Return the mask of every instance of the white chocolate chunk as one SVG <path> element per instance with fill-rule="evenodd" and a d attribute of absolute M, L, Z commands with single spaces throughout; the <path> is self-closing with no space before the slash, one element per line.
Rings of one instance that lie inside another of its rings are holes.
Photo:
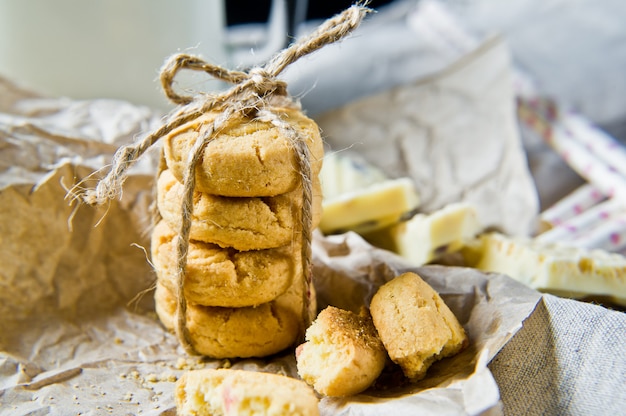
<path fill-rule="evenodd" d="M 349 192 L 330 199 L 325 199 L 322 204 L 323 210 L 322 218 L 319 227 L 322 232 L 327 233 L 351 230 L 359 232 L 381 228 L 399 221 L 403 215 L 415 209 L 419 204 L 419 199 L 412 182 L 408 177 L 398 179 L 391 179 L 376 183 L 363 189 Z"/>
<path fill-rule="evenodd" d="M 325 200 L 331 200 L 341 195 L 355 191 L 359 191 L 372 185 L 389 179 L 381 170 L 361 159 L 356 155 L 340 153 L 327 153 L 324 158 L 323 165 L 319 175 Z"/>
<path fill-rule="evenodd" d="M 363 233 L 382 228 L 398 222 L 405 215 L 416 208 L 419 204 L 419 199 L 412 182 L 409 178 L 390 179 L 378 168 L 370 164 L 357 155 L 348 153 L 332 153 L 326 155 L 322 169 L 319 176 L 324 197 L 323 202 L 323 215 L 319 227 L 322 232 L 327 233 L 344 232 L 350 230 L 359 233 Z"/>
<path fill-rule="evenodd" d="M 543 243 L 529 239 L 511 238 L 498 233 L 489 233 L 481 236 L 478 248 L 479 260 L 475 267 L 482 270 L 505 274 L 538 290 L 562 296 L 577 298 L 589 296 L 604 296 L 616 303 L 626 305 L 626 257 L 601 250 L 589 250 L 561 245 L 557 243 Z"/>
<path fill-rule="evenodd" d="M 366 236 L 373 243 L 396 252 L 416 266 L 422 265 L 434 260 L 442 254 L 457 251 L 471 241 L 482 231 L 482 227 L 477 217 L 476 209 L 469 203 L 454 203 L 447 206 L 430 214 L 417 214 L 409 220 L 398 224 L 376 235 Z"/>

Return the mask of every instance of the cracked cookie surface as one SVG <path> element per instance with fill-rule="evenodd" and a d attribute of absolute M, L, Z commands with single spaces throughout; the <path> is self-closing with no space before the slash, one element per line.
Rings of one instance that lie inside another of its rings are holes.
<path fill-rule="evenodd" d="M 193 347 L 200 354 L 214 358 L 230 358 L 263 357 L 280 352 L 295 343 L 302 329 L 304 302 L 302 276 L 295 279 L 286 292 L 273 301 L 254 307 L 228 308 L 203 306 L 189 303 L 187 307 L 187 326 Z M 155 296 L 155 309 L 163 325 L 170 330 L 174 330 L 176 310 L 176 298 L 174 293 L 157 281 Z M 316 310 L 315 293 L 312 293 L 309 315 L 314 316 Z"/>
<path fill-rule="evenodd" d="M 297 369 L 299 376 L 319 393 L 326 396 L 348 396 L 360 393 L 372 385 L 384 368 L 387 358 L 387 354 L 369 315 L 364 307 L 359 315 L 351 311 L 328 306 L 318 314 L 317 318 L 306 331 L 306 342 L 298 346 L 296 350 Z"/>
<path fill-rule="evenodd" d="M 291 284 L 295 273 L 295 261 L 300 246 L 296 244 L 273 249 L 245 251 L 219 247 L 213 244 L 194 241 L 190 241 L 188 251 L 185 278 L 185 295 L 188 301 L 199 305 L 229 307 L 255 306 L 275 299 L 286 291 Z M 171 291 L 175 291 L 177 256 L 175 234 L 163 220 L 157 224 L 152 234 L 151 256 L 159 281 Z"/>
<path fill-rule="evenodd" d="M 273 197 L 223 197 L 195 191 L 194 198 L 190 239 L 216 244 L 222 247 L 230 247 L 240 250 L 251 250 L 281 247 L 291 243 L 295 232 L 299 232 L 302 206 L 302 192 L 300 186 L 291 192 Z M 157 204 L 162 217 L 174 231 L 181 228 L 181 204 L 184 188 L 169 170 L 164 170 L 159 177 L 157 185 Z M 313 177 L 313 228 L 319 224 L 322 208 L 321 186 L 318 177 Z"/>
<path fill-rule="evenodd" d="M 293 144 L 279 128 L 269 123 L 237 115 L 231 128 L 223 129 L 206 145 L 196 169 L 196 190 L 210 194 L 235 197 L 275 196 L 294 190 L 301 181 Z M 199 136 L 205 133 L 220 114 L 219 112 L 210 112 L 180 127 L 163 138 L 164 154 L 167 165 L 179 182 L 182 182 L 188 153 Z M 321 168 L 324 152 L 322 139 L 317 124 L 296 109 L 279 108 L 274 110 L 282 120 L 289 124 L 306 143 L 310 153 L 311 177 L 317 177 Z"/>

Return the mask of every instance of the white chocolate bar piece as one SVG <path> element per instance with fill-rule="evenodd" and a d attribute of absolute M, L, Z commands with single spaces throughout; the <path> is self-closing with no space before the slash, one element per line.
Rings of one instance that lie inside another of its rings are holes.
<path fill-rule="evenodd" d="M 323 233 L 341 232 L 349 230 L 357 232 L 363 232 L 384 227 L 399 221 L 403 215 L 417 208 L 419 204 L 419 199 L 412 182 L 409 178 L 400 178 L 398 179 L 390 179 L 375 183 L 365 188 L 348 192 L 330 199 L 324 199 L 322 204 L 323 212 L 319 228 Z"/>
<path fill-rule="evenodd" d="M 366 234 L 365 238 L 373 244 L 393 251 L 410 261 L 413 265 L 418 266 L 431 262 L 444 254 L 457 251 L 473 240 L 481 232 L 483 228 L 478 219 L 476 209 L 469 203 L 453 203 L 430 214 L 417 214 L 410 219 L 388 228 L 377 232 Z"/>
<path fill-rule="evenodd" d="M 381 170 L 354 154 L 348 153 L 330 153 L 325 156 L 324 164 L 320 173 L 323 195 L 323 213 L 319 229 L 326 234 L 350 231 L 361 233 L 382 228 L 399 221 L 402 216 L 416 208 L 419 204 L 419 199 L 412 182 L 409 178 L 390 179 Z"/>
<path fill-rule="evenodd" d="M 381 170 L 373 166 L 355 155 L 344 153 L 327 153 L 324 158 L 323 165 L 319 175 L 325 200 L 330 200 L 347 193 L 364 189 L 376 183 L 382 182 L 389 179 Z"/>
<path fill-rule="evenodd" d="M 498 233 L 488 233 L 480 237 L 479 260 L 475 267 L 482 270 L 505 274 L 538 290 L 562 296 L 577 298 L 592 296 L 605 297 L 616 303 L 626 305 L 626 257 L 621 255 L 601 250 L 590 250 L 567 246 L 556 243 L 543 243 L 529 239 L 511 238 Z"/>

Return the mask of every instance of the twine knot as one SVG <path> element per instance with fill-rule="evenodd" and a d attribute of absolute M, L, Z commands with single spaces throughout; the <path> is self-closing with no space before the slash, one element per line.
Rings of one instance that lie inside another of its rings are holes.
<path fill-rule="evenodd" d="M 197 57 L 185 54 L 179 54 L 173 56 L 166 62 L 161 70 L 160 80 L 164 92 L 171 102 L 182 105 L 188 105 L 196 101 L 207 110 L 206 106 L 216 107 L 236 102 L 242 102 L 250 107 L 258 105 L 259 101 L 274 96 L 287 96 L 287 83 L 277 78 L 278 73 L 273 73 L 262 67 L 255 67 L 246 72 L 232 70 L 204 61 Z M 176 92 L 173 87 L 176 75 L 183 69 L 204 72 L 214 78 L 235 85 L 231 89 L 219 95 L 214 95 L 199 93 L 195 96 L 189 95 L 182 95 Z"/>
<path fill-rule="evenodd" d="M 286 82 L 280 80 L 268 72 L 265 68 L 259 67 L 255 67 L 248 71 L 248 78 L 251 84 L 250 88 L 254 90 L 257 96 L 261 98 L 272 96 L 281 96 L 285 97 L 288 95 Z"/>

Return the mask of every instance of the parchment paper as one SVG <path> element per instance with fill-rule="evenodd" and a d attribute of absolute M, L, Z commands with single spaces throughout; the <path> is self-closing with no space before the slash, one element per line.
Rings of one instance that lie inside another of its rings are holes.
<path fill-rule="evenodd" d="M 10 414 L 141 414 L 172 414 L 174 380 L 190 368 L 223 366 L 284 373 L 296 377 L 292 350 L 264 360 L 204 361 L 186 356 L 173 335 L 164 330 L 153 313 L 152 290 L 154 276 L 143 248 L 147 248 L 148 207 L 152 201 L 152 181 L 156 168 L 156 156 L 143 159 L 125 185 L 123 199 L 100 209 L 80 207 L 76 212 L 66 199 L 67 188 L 77 183 L 93 187 L 92 171 L 106 167 L 116 147 L 144 133 L 159 123 L 159 114 L 121 102 L 108 100 L 78 101 L 41 98 L 25 93 L 4 81 L 0 85 L 0 97 L 9 97 L 0 108 L 0 221 L 0 309 L 0 408 Z M 519 328 L 538 302 L 541 295 L 504 276 L 482 274 L 476 270 L 433 266 L 417 270 L 443 297 L 469 333 L 471 345 L 464 353 L 434 365 L 427 379 L 415 385 L 404 385 L 394 370 L 384 375 L 374 389 L 348 399 L 323 399 L 321 405 L 322 414 L 416 414 L 498 414 L 501 410 L 498 390 L 487 364 Z M 325 238 L 317 233 L 314 249 L 314 279 L 321 307 L 330 304 L 351 309 L 368 302 L 376 287 L 407 267 L 402 260 L 384 251 L 375 249 L 353 234 Z M 520 178 L 513 175 L 497 179 L 506 187 L 515 187 Z M 452 136 L 462 138 L 467 125 L 450 123 L 448 128 L 462 128 Z M 432 112 L 441 105 L 421 100 L 419 106 Z M 482 156 L 489 160 L 503 160 L 488 153 L 489 145 Z M 446 95 L 429 94 L 427 98 L 444 100 Z M 472 55 L 470 62 L 482 59 L 485 55 Z M 481 204 L 494 204 L 493 198 Z"/>

